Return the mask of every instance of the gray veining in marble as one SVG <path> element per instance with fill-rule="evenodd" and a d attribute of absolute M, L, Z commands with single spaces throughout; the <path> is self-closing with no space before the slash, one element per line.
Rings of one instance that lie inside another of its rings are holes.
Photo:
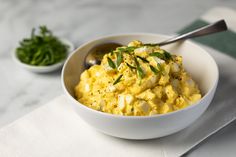
<path fill-rule="evenodd" d="M 11 53 L 14 49 L 18 41 L 29 34 L 32 27 L 45 24 L 58 36 L 67 38 L 73 42 L 76 47 L 87 41 L 99 36 L 118 33 L 133 32 L 144 32 L 168 34 L 172 34 L 195 19 L 214 6 L 224 6 L 236 9 L 236 0 L 168 0 L 164 1 L 158 0 L 99 0 L 53 0 L 49 1 L 45 0 L 0 0 L 0 90 L 0 127 L 5 125 L 24 115 L 50 100 L 54 97 L 63 93 L 60 84 L 60 71 L 49 74 L 34 74 L 21 69 L 14 64 L 11 58 Z"/>

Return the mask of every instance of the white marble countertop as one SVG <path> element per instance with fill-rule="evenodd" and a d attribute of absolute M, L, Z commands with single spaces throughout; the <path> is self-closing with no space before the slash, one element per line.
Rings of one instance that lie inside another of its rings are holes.
<path fill-rule="evenodd" d="M 8 1 L 0 0 L 0 90 L 0 127 L 6 125 L 29 112 L 37 108 L 53 98 L 63 93 L 60 84 L 60 71 L 48 74 L 34 74 L 21 69 L 14 64 L 11 58 L 11 53 L 18 41 L 24 37 L 29 35 L 32 28 L 41 25 L 47 25 L 56 35 L 67 38 L 74 43 L 76 47 L 89 40 L 99 36 L 117 33 L 136 32 L 146 32 L 153 33 L 172 34 L 197 18 L 212 7 L 217 6 L 224 6 L 236 9 L 236 1 L 232 0 L 197 0 L 179 0 L 159 1 L 151 0 L 147 1 L 137 0 L 121 0 L 117 1 L 107 0 L 86 0 L 80 1 L 72 0 L 34 1 L 27 0 L 23 1 L 11 0 Z M 235 147 L 236 143 L 236 131 L 235 122 L 229 126 L 215 135 L 189 154 L 189 156 L 205 156 L 209 155 L 220 156 L 224 153 L 234 156 L 236 153 Z"/>

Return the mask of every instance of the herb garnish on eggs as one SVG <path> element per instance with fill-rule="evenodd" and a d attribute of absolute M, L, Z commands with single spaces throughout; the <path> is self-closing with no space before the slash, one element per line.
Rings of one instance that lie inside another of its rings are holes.
<path fill-rule="evenodd" d="M 158 45 L 149 44 L 145 44 L 143 45 L 133 46 L 123 47 L 119 47 L 115 50 L 110 52 L 111 56 L 112 55 L 116 54 L 116 65 L 115 62 L 109 57 L 107 57 L 108 63 L 108 64 L 112 69 L 116 69 L 119 67 L 123 60 L 123 53 L 125 53 L 129 54 L 132 59 L 134 60 L 135 66 L 133 66 L 126 62 L 127 66 L 132 69 L 134 69 L 137 71 L 137 75 L 139 79 L 142 79 L 145 75 L 145 74 L 139 63 L 138 59 L 139 59 L 143 62 L 149 64 L 149 61 L 144 57 L 139 56 L 134 53 L 134 50 L 144 46 L 155 47 Z M 172 59 L 172 58 L 171 54 L 164 50 L 163 53 L 157 52 L 153 52 L 148 55 L 151 56 L 155 56 L 163 60 L 167 61 Z M 159 63 L 157 63 L 157 68 L 153 67 L 155 66 L 149 65 L 149 66 L 153 73 L 157 75 L 157 74 L 161 72 L 161 67 Z M 116 81 L 112 84 L 116 84 L 121 81 L 119 80 L 120 81 L 115 80 Z"/>
<path fill-rule="evenodd" d="M 158 114 L 162 114 L 185 108 L 199 100 L 202 96 L 197 85 L 185 70 L 183 66 L 182 57 L 178 55 L 171 54 L 165 50 L 161 49 L 158 45 L 148 44 L 144 44 L 141 42 L 136 40 L 131 42 L 126 46 L 119 47 L 107 54 L 105 54 L 100 65 L 95 65 L 84 71 L 80 76 L 80 80 L 75 88 L 75 95 L 78 101 L 91 108 L 99 111 L 108 113 L 129 116 L 146 116 Z"/>

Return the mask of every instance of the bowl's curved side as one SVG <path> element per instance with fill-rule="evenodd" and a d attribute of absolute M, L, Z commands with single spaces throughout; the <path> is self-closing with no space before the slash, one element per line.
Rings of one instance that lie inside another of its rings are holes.
<path fill-rule="evenodd" d="M 91 126 L 97 130 L 109 135 L 121 138 L 130 139 L 151 139 L 166 136 L 177 132 L 187 127 L 199 118 L 205 111 L 209 105 L 214 95 L 215 87 L 208 97 L 205 97 L 202 102 L 195 106 L 189 110 L 182 110 L 179 112 L 174 113 L 176 114 L 171 114 L 167 116 L 152 117 L 142 118 L 121 118 L 109 116 L 102 114 L 97 114 L 89 110 L 86 110 L 79 102 L 79 104 L 73 100 L 71 104 L 80 117 Z"/>
<path fill-rule="evenodd" d="M 186 42 L 182 44 L 177 43 L 166 47 L 168 49 L 174 49 L 177 47 L 182 47 L 175 53 L 179 53 L 185 57 L 193 60 L 204 55 L 205 59 L 201 57 L 202 61 L 206 61 L 207 67 L 200 65 L 191 72 L 191 68 L 187 69 L 190 73 L 193 72 L 198 82 L 208 87 L 201 87 L 204 91 L 205 95 L 199 102 L 181 110 L 165 114 L 146 117 L 132 117 L 120 116 L 104 113 L 88 108 L 77 101 L 74 97 L 74 86 L 78 83 L 80 74 L 83 69 L 83 61 L 87 53 L 92 47 L 105 42 L 117 42 L 122 44 L 126 44 L 130 41 L 136 39 L 146 42 L 153 42 L 166 39 L 167 37 L 165 36 L 149 34 L 129 34 L 127 35 L 111 36 L 92 41 L 85 44 L 76 50 L 69 57 L 66 61 L 62 71 L 62 85 L 65 92 L 71 101 L 73 106 L 78 113 L 79 116 L 89 124 L 96 129 L 107 134 L 118 137 L 129 139 L 147 139 L 161 137 L 174 133 L 187 127 L 203 114 L 209 105 L 214 95 L 218 80 L 218 69 L 214 60 L 207 52 L 190 42 Z M 190 57 L 196 52 L 184 52 L 190 48 L 194 48 L 200 54 Z M 191 62 L 185 62 L 190 66 L 197 66 L 196 60 Z M 204 76 L 197 76 L 202 69 L 204 73 Z M 211 77 L 209 81 L 204 81 L 206 77 Z"/>

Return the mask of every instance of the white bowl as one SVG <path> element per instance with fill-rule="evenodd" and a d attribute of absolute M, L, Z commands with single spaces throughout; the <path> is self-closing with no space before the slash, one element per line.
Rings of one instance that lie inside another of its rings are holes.
<path fill-rule="evenodd" d="M 126 34 L 122 35 L 117 35 L 104 37 L 85 43 L 73 52 L 66 61 L 62 71 L 62 85 L 65 92 L 71 103 L 80 117 L 90 125 L 96 129 L 106 134 L 120 138 L 131 139 L 149 139 L 161 137 L 175 133 L 187 127 L 200 117 L 208 107 L 214 95 L 217 86 L 219 74 L 217 66 L 213 58 L 203 49 L 196 44 L 189 41 L 163 46 L 163 48 L 174 54 L 182 55 L 184 67 L 190 74 L 200 87 L 200 89 L 204 96 L 200 101 L 184 109 L 161 115 L 145 116 L 126 116 L 114 115 L 97 111 L 87 107 L 79 102 L 74 97 L 74 88 L 78 82 L 81 73 L 84 69 L 83 64 L 84 59 L 89 50 L 96 45 L 109 42 L 117 42 L 125 45 L 132 40 L 139 40 L 145 43 L 152 43 L 162 41 L 168 38 L 168 36 L 153 34 Z"/>
<path fill-rule="evenodd" d="M 13 52 L 12 50 L 12 57 L 14 61 L 18 66 L 23 68 L 29 71 L 37 73 L 46 73 L 54 71 L 60 68 L 64 63 L 66 59 L 63 60 L 55 64 L 50 65 L 46 66 L 37 66 L 31 65 L 21 62 L 17 56 L 15 49 L 14 50 Z M 74 45 L 68 40 L 64 39 L 60 39 L 63 43 L 69 46 L 68 52 L 67 52 L 68 54 L 74 50 Z"/>

